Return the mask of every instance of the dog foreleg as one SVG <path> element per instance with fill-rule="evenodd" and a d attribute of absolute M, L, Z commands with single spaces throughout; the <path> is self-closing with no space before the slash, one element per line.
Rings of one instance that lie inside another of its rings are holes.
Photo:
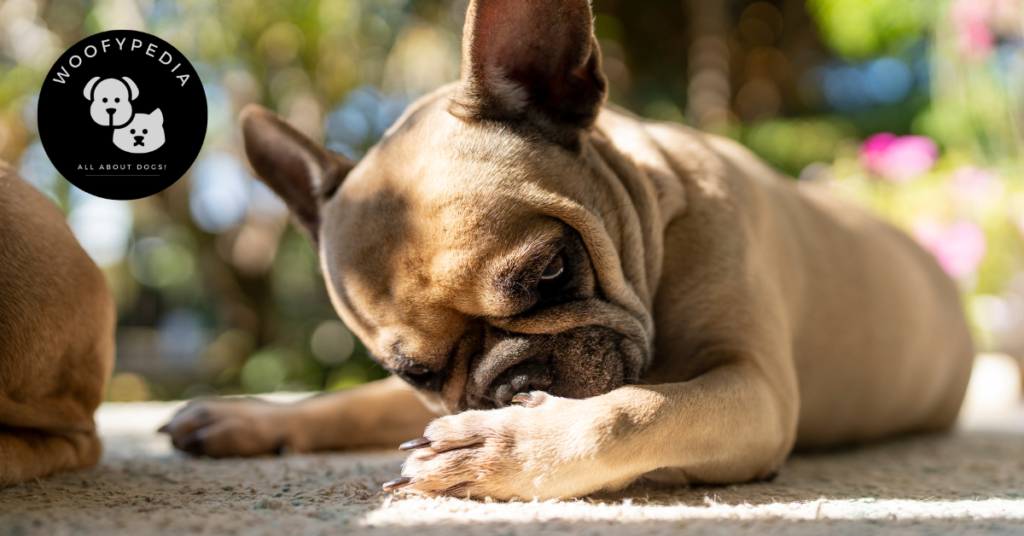
<path fill-rule="evenodd" d="M 727 483 L 763 478 L 776 471 L 792 447 L 796 429 L 797 404 L 788 381 L 775 385 L 754 362 L 732 361 L 687 382 L 646 386 L 626 386 L 601 396 L 580 400 L 558 398 L 540 392 L 516 396 L 523 406 L 486 411 L 470 411 L 434 420 L 427 428 L 424 439 L 411 445 L 418 448 L 405 463 L 402 479 L 394 483 L 425 494 L 499 498 L 566 498 L 625 486 L 645 474 L 659 469 L 659 481 L 667 474 L 678 482 Z"/>
<path fill-rule="evenodd" d="M 170 434 L 176 447 L 189 453 L 216 457 L 256 455 L 283 451 L 304 452 L 366 446 L 396 446 L 402 441 L 418 434 L 435 415 L 426 408 L 412 389 L 399 378 L 392 377 L 350 389 L 329 393 L 292 404 L 277 404 L 250 398 L 214 398 L 192 401 L 161 429 Z"/>

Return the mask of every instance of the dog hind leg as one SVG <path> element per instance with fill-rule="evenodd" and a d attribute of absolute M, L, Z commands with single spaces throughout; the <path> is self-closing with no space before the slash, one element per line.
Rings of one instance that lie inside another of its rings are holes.
<path fill-rule="evenodd" d="M 96 464 L 102 454 L 102 445 L 98 436 L 94 431 L 61 433 L 30 429 L 0 428 L 0 487 L 49 475 L 61 471 L 78 469 Z"/>

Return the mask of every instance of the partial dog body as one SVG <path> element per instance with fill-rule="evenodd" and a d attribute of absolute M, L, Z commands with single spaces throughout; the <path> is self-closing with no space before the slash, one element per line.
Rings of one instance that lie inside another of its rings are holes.
<path fill-rule="evenodd" d="M 56 205 L 18 177 L 12 169 L 0 163 L 0 486 L 97 463 L 103 449 L 95 430 L 93 413 L 99 404 L 114 361 L 114 305 L 103 274 L 76 241 Z"/>
<path fill-rule="evenodd" d="M 385 444 L 426 430 L 393 486 L 429 494 L 541 498 L 570 497 L 623 486 L 640 477 L 675 483 L 729 483 L 764 478 L 776 471 L 794 446 L 824 446 L 878 439 L 897 433 L 945 430 L 956 420 L 974 352 L 955 286 L 932 259 L 899 230 L 810 188 L 798 188 L 737 144 L 676 125 L 649 122 L 603 104 L 605 85 L 587 1 L 473 1 L 467 19 L 462 80 L 416 102 L 358 165 L 326 150 L 265 110 L 250 107 L 242 116 L 247 152 L 257 174 L 283 198 L 317 245 L 329 290 L 340 316 L 396 378 L 289 406 L 209 399 L 187 406 L 167 427 L 176 445 L 193 453 L 224 456 Z"/>

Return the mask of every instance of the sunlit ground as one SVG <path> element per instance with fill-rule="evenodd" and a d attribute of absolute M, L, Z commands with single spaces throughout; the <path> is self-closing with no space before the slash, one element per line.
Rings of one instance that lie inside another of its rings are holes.
<path fill-rule="evenodd" d="M 187 457 L 171 450 L 166 437 L 154 432 L 181 403 L 108 403 L 98 411 L 99 426 L 108 448 L 102 464 L 89 470 L 63 474 L 0 490 L 0 534 L 62 534 L 91 535 L 195 533 L 252 535 L 433 534 L 640 534 L 930 534 L 1019 533 L 1024 527 L 1024 406 L 1020 405 L 1020 376 L 1012 359 L 994 354 L 979 357 L 960 427 L 953 434 L 902 438 L 856 448 L 791 456 L 774 482 L 712 487 L 660 488 L 639 484 L 621 492 L 565 501 L 499 503 L 486 499 L 431 499 L 379 491 L 381 484 L 399 474 L 403 454 L 395 450 L 363 451 L 220 460 Z M 269 397 L 286 403 L 308 395 L 277 395 Z"/>

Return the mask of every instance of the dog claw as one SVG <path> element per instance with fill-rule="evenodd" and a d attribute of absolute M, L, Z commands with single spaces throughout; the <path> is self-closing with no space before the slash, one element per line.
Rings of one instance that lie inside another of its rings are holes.
<path fill-rule="evenodd" d="M 512 398 L 511 403 L 514 404 L 523 404 L 523 405 L 527 404 L 533 400 L 533 395 L 526 393 L 518 393 Z"/>
<path fill-rule="evenodd" d="M 402 488 L 407 486 L 412 483 L 412 478 L 404 476 L 383 484 L 383 490 L 389 491 Z"/>
<path fill-rule="evenodd" d="M 399 450 L 404 451 L 414 450 L 431 446 L 431 441 L 425 437 L 422 437 L 417 439 L 405 442 L 399 446 Z"/>

